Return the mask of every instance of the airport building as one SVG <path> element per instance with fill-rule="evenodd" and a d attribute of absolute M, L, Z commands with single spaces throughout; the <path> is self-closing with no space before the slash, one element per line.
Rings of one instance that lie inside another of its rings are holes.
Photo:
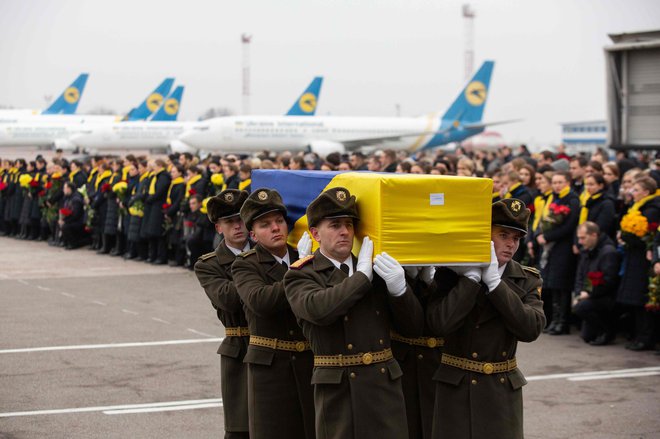
<path fill-rule="evenodd" d="M 599 147 L 605 147 L 607 139 L 607 120 L 598 120 L 596 121 L 571 122 L 561 123 L 561 141 L 571 153 L 584 152 L 592 152 Z"/>

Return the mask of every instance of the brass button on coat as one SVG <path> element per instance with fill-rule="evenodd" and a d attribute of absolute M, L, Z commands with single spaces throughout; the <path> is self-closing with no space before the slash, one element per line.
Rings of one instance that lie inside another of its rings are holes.
<path fill-rule="evenodd" d="M 353 349 L 353 345 L 349 343 L 347 346 L 347 348 L 348 350 L 352 350 Z"/>
<path fill-rule="evenodd" d="M 354 379 L 356 378 L 356 374 L 353 372 L 351 372 L 349 376 L 350 376 L 350 378 Z"/>
<path fill-rule="evenodd" d="M 474 352 L 471 356 L 475 359 L 478 358 L 478 353 Z"/>
<path fill-rule="evenodd" d="M 478 384 L 477 383 L 477 380 L 474 380 L 474 379 L 470 382 L 474 385 Z"/>
<path fill-rule="evenodd" d="M 424 359 L 423 358 L 423 355 L 421 354 L 419 354 L 417 358 L 420 360 Z"/>

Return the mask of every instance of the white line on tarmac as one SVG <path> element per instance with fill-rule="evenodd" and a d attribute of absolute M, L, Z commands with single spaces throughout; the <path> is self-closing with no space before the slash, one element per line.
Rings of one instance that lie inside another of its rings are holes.
<path fill-rule="evenodd" d="M 647 371 L 649 372 L 623 373 L 607 375 L 598 375 L 568 378 L 568 381 L 581 381 L 598 380 L 620 378 L 630 378 L 660 375 L 660 371 Z"/>
<path fill-rule="evenodd" d="M 122 309 L 122 312 L 129 314 L 137 315 L 140 313 L 130 310 L 126 309 Z"/>
<path fill-rule="evenodd" d="M 30 284 L 26 281 L 22 279 L 18 279 L 17 281 L 22 284 L 24 285 L 28 285 Z"/>
<path fill-rule="evenodd" d="M 67 297 L 71 298 L 75 298 L 76 296 L 70 293 L 65 292 L 61 292 L 60 294 Z"/>
<path fill-rule="evenodd" d="M 125 410 L 149 408 L 178 407 L 188 407 L 192 405 L 211 404 L 222 404 L 222 398 L 216 398 L 216 399 L 194 400 L 175 401 L 155 403 L 137 404 L 105 406 L 74 408 L 32 411 L 12 412 L 0 413 L 0 418 L 7 417 L 31 416 L 40 415 L 61 414 L 91 412 L 101 412 L 119 410 Z"/>
<path fill-rule="evenodd" d="M 593 371 L 573 373 L 553 374 L 526 377 L 527 381 L 533 381 L 559 379 L 566 379 L 572 381 L 581 381 L 589 379 L 599 379 L 598 377 L 602 377 L 600 379 L 604 379 L 624 377 L 628 374 L 636 374 L 653 372 L 653 375 L 660 374 L 660 367 L 646 367 L 642 368 L 625 369 L 602 371 Z M 642 377 L 646 375 L 638 375 Z"/>
<path fill-rule="evenodd" d="M 8 349 L 0 350 L 0 354 L 23 353 L 35 352 L 54 351 L 81 350 L 94 349 L 117 348 L 152 346 L 175 345 L 217 342 L 221 342 L 225 338 L 206 338 L 202 339 L 190 339 L 144 342 L 114 343 L 106 344 L 84 345 L 55 346 L 47 347 Z"/>
<path fill-rule="evenodd" d="M 47 287 L 39 286 L 37 286 L 37 288 L 43 291 L 50 291 L 51 289 Z"/>
<path fill-rule="evenodd" d="M 196 330 L 191 328 L 187 328 L 187 332 L 188 331 L 195 334 L 208 337 L 216 337 L 213 335 L 209 334 L 199 331 Z"/>
<path fill-rule="evenodd" d="M 133 414 L 138 413 L 147 413 L 158 412 L 171 411 L 188 410 L 208 408 L 222 407 L 223 406 L 222 402 L 214 402 L 216 403 L 195 404 L 185 405 L 181 405 L 170 407 L 156 407 L 135 409 L 123 410 L 113 410 L 103 411 L 104 414 L 109 415 Z"/>
<path fill-rule="evenodd" d="M 166 324 L 171 324 L 170 322 L 156 317 L 152 317 L 151 319 L 158 322 Z"/>
<path fill-rule="evenodd" d="M 97 304 L 103 306 L 107 306 L 107 303 L 106 303 L 99 301 L 92 301 L 92 303 Z"/>

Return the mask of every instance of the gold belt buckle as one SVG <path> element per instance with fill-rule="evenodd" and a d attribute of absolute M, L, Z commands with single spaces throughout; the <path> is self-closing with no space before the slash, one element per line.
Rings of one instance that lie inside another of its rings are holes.
<path fill-rule="evenodd" d="M 373 361 L 373 356 L 371 353 L 367 352 L 368 353 L 363 354 L 362 359 L 363 364 L 368 365 L 372 363 Z"/>
<path fill-rule="evenodd" d="M 493 373 L 494 372 L 494 368 L 493 364 L 489 363 L 485 363 L 484 365 L 483 363 L 482 369 L 484 374 L 489 375 Z"/>
<path fill-rule="evenodd" d="M 436 338 L 434 337 L 429 337 L 427 340 L 427 346 L 430 348 L 435 348 L 438 344 L 438 342 Z"/>
<path fill-rule="evenodd" d="M 301 352 L 305 350 L 305 343 L 301 341 L 299 341 L 295 343 L 295 349 L 299 352 Z"/>

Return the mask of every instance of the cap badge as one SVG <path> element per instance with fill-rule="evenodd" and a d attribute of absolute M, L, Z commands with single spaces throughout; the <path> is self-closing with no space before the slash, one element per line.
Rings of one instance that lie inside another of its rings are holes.
<path fill-rule="evenodd" d="M 225 201 L 229 203 L 233 202 L 234 200 L 234 195 L 231 193 L 226 193 L 224 196 Z"/>
<path fill-rule="evenodd" d="M 517 213 L 518 212 L 520 211 L 522 203 L 518 201 L 513 201 L 511 204 L 511 210 Z"/>
<path fill-rule="evenodd" d="M 342 191 L 337 191 L 336 194 L 336 198 L 341 202 L 345 201 L 347 198 L 347 196 L 346 192 Z"/>
<path fill-rule="evenodd" d="M 264 191 L 260 191 L 257 195 L 257 196 L 259 200 L 263 201 L 267 200 L 268 196 L 268 194 Z"/>

